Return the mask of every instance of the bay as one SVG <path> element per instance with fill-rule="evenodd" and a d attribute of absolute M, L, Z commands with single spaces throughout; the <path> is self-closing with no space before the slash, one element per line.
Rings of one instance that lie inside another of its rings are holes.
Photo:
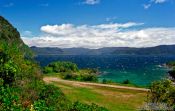
<path fill-rule="evenodd" d="M 164 64 L 171 61 L 175 61 L 175 56 L 145 56 L 125 55 L 118 56 L 114 55 L 40 55 L 36 57 L 36 60 L 42 65 L 40 66 L 45 66 L 49 63 L 55 61 L 69 61 L 73 62 L 77 64 L 79 68 L 97 68 L 99 69 L 101 73 L 99 76 L 99 80 L 105 79 L 110 80 L 121 83 L 125 80 L 127 79 L 133 84 L 140 86 L 146 86 L 150 84 L 152 82 L 156 80 L 159 80 L 163 78 L 167 77 L 167 73 L 168 69 L 162 65 Z"/>

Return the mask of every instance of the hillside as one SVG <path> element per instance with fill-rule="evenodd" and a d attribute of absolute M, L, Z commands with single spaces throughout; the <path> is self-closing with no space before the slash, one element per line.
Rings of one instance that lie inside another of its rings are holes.
<path fill-rule="evenodd" d="M 99 106 L 95 104 L 85 104 L 78 101 L 76 102 L 71 102 L 64 94 L 59 88 L 51 84 L 45 84 L 43 80 L 42 72 L 39 65 L 33 60 L 32 55 L 33 55 L 31 49 L 21 40 L 20 35 L 16 28 L 13 27 L 7 20 L 0 16 L 0 111 L 82 111 L 86 110 L 93 111 L 108 111 L 107 109 Z"/>
<path fill-rule="evenodd" d="M 31 56 L 33 55 L 31 49 L 26 45 L 24 43 L 20 37 L 20 33 L 17 31 L 18 30 L 11 25 L 13 24 L 11 24 L 5 19 L 1 16 L 0 17 L 0 43 L 1 49 L 4 45 L 7 49 L 7 45 L 9 47 L 15 48 L 25 55 L 26 56 Z"/>
<path fill-rule="evenodd" d="M 0 17 L 0 38 L 1 42 L 4 41 L 5 41 L 10 44 L 15 43 L 19 45 L 20 46 L 24 45 L 23 41 L 20 39 L 20 35 L 16 28 L 15 28 L 5 19 L 1 16 Z"/>
<path fill-rule="evenodd" d="M 53 55 L 62 54 L 63 52 L 63 50 L 58 48 L 52 48 L 48 47 L 42 48 L 43 47 L 38 48 L 40 47 L 33 47 L 35 46 L 31 47 L 31 48 L 36 54 L 47 55 Z"/>
<path fill-rule="evenodd" d="M 144 48 L 139 48 L 123 47 L 109 47 L 97 49 L 78 48 L 58 48 L 54 47 L 54 48 L 45 47 L 39 48 L 41 47 L 31 47 L 32 50 L 38 55 L 174 55 L 175 53 L 175 45 L 162 45 L 160 46 Z"/>

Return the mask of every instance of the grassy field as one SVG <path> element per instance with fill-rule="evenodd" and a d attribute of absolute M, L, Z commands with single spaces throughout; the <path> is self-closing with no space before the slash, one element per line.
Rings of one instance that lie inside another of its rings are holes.
<path fill-rule="evenodd" d="M 146 100 L 146 93 L 145 91 L 141 91 L 125 89 L 121 89 L 106 87 L 97 86 L 85 85 L 74 83 L 72 84 L 60 81 L 54 81 L 52 83 L 62 89 L 62 90 L 68 98 L 72 101 L 79 101 L 90 104 L 93 103 L 103 106 L 107 108 L 111 111 L 136 111 L 139 107 L 143 105 L 145 100 Z"/>

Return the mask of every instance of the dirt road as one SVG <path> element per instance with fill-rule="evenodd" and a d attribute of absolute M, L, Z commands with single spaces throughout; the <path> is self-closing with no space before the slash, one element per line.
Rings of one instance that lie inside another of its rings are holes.
<path fill-rule="evenodd" d="M 65 80 L 55 77 L 44 77 L 43 80 L 47 83 L 55 82 L 59 82 L 74 85 L 72 84 L 76 85 L 74 84 L 81 86 L 94 86 L 107 87 L 112 88 L 123 89 L 134 90 L 141 91 L 145 91 L 146 92 L 150 90 L 148 89 L 143 88 L 129 87 L 125 86 L 113 85 L 105 84 L 95 83 L 85 82 L 81 82 L 75 81 Z"/>

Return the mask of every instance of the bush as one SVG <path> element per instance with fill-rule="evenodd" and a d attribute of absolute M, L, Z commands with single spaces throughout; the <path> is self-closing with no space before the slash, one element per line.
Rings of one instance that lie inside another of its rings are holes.
<path fill-rule="evenodd" d="M 150 90 L 148 94 L 148 98 L 147 102 L 150 103 L 164 103 L 168 105 L 166 106 L 173 107 L 175 108 L 175 87 L 171 81 L 170 80 L 166 80 L 166 79 L 164 80 L 153 82 L 151 86 L 150 85 Z"/>
<path fill-rule="evenodd" d="M 78 69 L 77 65 L 71 62 L 64 62 L 56 61 L 58 62 L 54 62 L 49 64 L 45 67 L 44 68 L 43 72 L 46 73 L 52 73 L 50 72 L 55 73 L 70 72 L 74 72 L 78 71 Z"/>
<path fill-rule="evenodd" d="M 49 73 L 53 73 L 53 67 L 46 67 L 48 66 L 44 67 L 43 72 L 47 74 Z"/>
<path fill-rule="evenodd" d="M 125 80 L 124 79 L 123 84 L 130 84 L 130 82 L 127 78 L 127 80 Z"/>
<path fill-rule="evenodd" d="M 93 104 L 89 105 L 80 103 L 81 102 L 76 102 L 73 104 L 73 108 L 69 111 L 108 111 L 106 108 L 98 106 L 99 105 Z"/>
<path fill-rule="evenodd" d="M 0 106 L 0 110 L 3 111 L 21 111 L 22 109 L 22 105 L 20 103 L 18 93 L 17 95 L 18 90 L 16 88 L 12 88 L 8 86 L 5 87 L 1 86 L 0 89 L 0 96 L 1 94 L 0 99 L 0 104 L 1 102 Z"/>
<path fill-rule="evenodd" d="M 39 95 L 39 98 L 34 105 L 34 108 L 38 107 L 38 105 L 42 106 L 38 108 L 43 109 L 45 109 L 47 105 L 47 108 L 51 111 L 53 111 L 58 110 L 63 111 L 69 108 L 70 103 L 62 92 L 58 87 L 51 85 L 45 85 L 42 89 Z"/>
<path fill-rule="evenodd" d="M 167 63 L 168 66 L 171 67 L 175 67 L 175 61 L 174 61 Z"/>
<path fill-rule="evenodd" d="M 12 60 L 11 61 L 9 56 L 8 58 L 8 55 L 2 52 L 0 52 L 0 78 L 2 78 L 4 82 L 3 81 L 4 85 L 8 84 L 9 85 L 13 83 L 15 79 L 16 73 L 17 75 L 17 70 L 18 68 L 17 67 Z"/>
<path fill-rule="evenodd" d="M 97 82 L 98 80 L 97 76 L 93 74 L 85 74 L 83 75 L 84 74 L 80 75 L 81 79 L 80 81 L 88 81 Z"/>
<path fill-rule="evenodd" d="M 107 80 L 105 79 L 103 79 L 102 82 L 103 84 L 107 84 Z"/>
<path fill-rule="evenodd" d="M 175 80 L 175 70 L 172 70 L 168 72 L 171 77 Z"/>
<path fill-rule="evenodd" d="M 73 73 L 63 73 L 62 76 L 63 79 L 73 80 L 77 80 L 78 77 L 79 76 Z"/>

